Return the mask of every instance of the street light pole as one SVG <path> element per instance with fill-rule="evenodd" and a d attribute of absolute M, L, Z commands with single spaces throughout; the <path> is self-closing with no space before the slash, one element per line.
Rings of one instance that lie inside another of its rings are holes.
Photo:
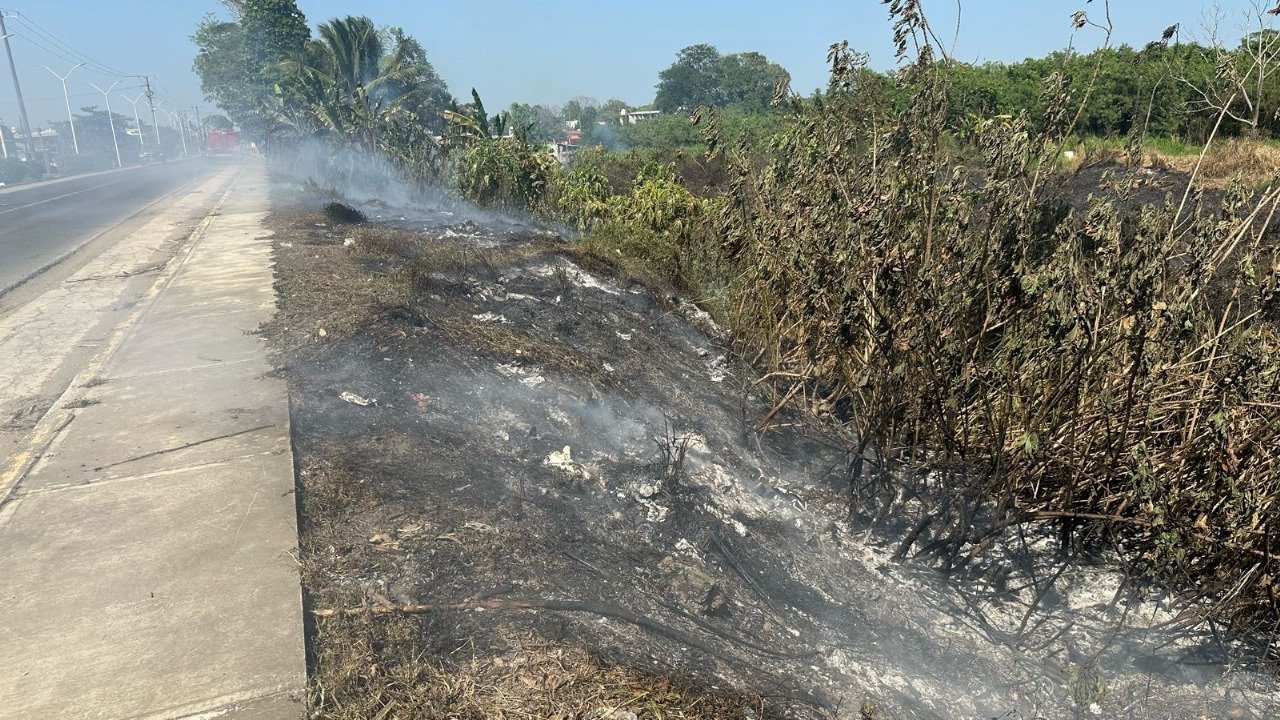
<path fill-rule="evenodd" d="M 148 105 L 151 111 L 153 122 L 155 129 L 157 148 L 163 152 L 163 147 L 159 123 L 156 118 L 156 111 L 158 110 L 164 111 L 159 107 L 165 101 L 153 102 L 150 95 L 148 97 Z"/>
<path fill-rule="evenodd" d="M 189 156 L 188 151 L 186 134 L 185 130 L 180 123 L 179 114 L 175 111 L 173 111 L 162 109 L 170 118 L 181 136 L 183 148 L 183 157 L 186 158 Z"/>
<path fill-rule="evenodd" d="M 108 116 L 111 133 L 117 161 L 116 168 L 122 168 L 122 162 L 118 142 L 115 131 L 114 123 L 109 100 L 109 95 L 121 81 L 116 81 L 107 90 L 103 90 L 95 84 L 91 83 L 88 84 L 104 95 L 104 99 Z"/>
<path fill-rule="evenodd" d="M 64 94 L 64 99 L 73 142 L 74 151 L 76 155 L 80 154 L 72 110 L 69 101 L 69 96 L 67 86 L 67 80 L 75 70 L 84 65 L 84 63 L 79 63 L 71 68 L 66 75 L 60 75 L 46 65 L 41 66 L 61 81 Z"/>
<path fill-rule="evenodd" d="M 137 98 L 131 99 L 122 93 L 122 97 L 133 106 L 135 117 L 135 123 L 138 129 L 138 135 L 140 143 L 140 150 L 145 151 L 145 145 L 143 129 L 140 120 L 138 108 L 138 104 L 145 95 L 140 93 Z"/>

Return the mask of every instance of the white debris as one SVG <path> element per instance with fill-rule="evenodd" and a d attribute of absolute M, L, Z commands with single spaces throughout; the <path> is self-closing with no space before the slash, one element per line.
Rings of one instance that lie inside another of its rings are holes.
<path fill-rule="evenodd" d="M 545 383 L 545 378 L 540 375 L 529 375 L 521 379 L 520 382 L 526 386 L 531 388 L 535 388 Z"/>
<path fill-rule="evenodd" d="M 615 331 L 616 336 L 624 341 L 631 341 L 634 334 L 634 329 L 631 333 L 623 333 L 619 331 Z"/>
<path fill-rule="evenodd" d="M 723 337 L 725 333 L 709 314 L 692 302 L 682 301 L 678 309 L 690 323 L 712 337 Z"/>
<path fill-rule="evenodd" d="M 365 407 L 371 406 L 376 404 L 377 400 L 364 397 L 348 391 L 345 391 L 341 393 L 340 397 L 343 401 Z"/>
<path fill-rule="evenodd" d="M 668 507 L 664 506 L 652 501 L 642 501 L 642 505 L 646 508 L 646 520 L 650 522 L 657 523 L 664 522 L 670 511 Z"/>
<path fill-rule="evenodd" d="M 725 356 L 721 355 L 708 362 L 707 364 L 709 379 L 713 382 L 719 383 L 724 381 L 728 375 L 728 371 Z"/>
<path fill-rule="evenodd" d="M 659 493 L 660 489 L 659 485 L 656 483 L 643 483 L 636 488 L 636 493 L 639 498 L 646 499 L 652 498 Z"/>
<path fill-rule="evenodd" d="M 543 464 L 559 470 L 569 476 L 589 479 L 590 475 L 582 466 L 573 460 L 571 446 L 566 446 L 560 451 L 553 451 L 544 459 Z"/>
<path fill-rule="evenodd" d="M 343 243 L 344 247 L 352 247 L 357 243 L 354 237 L 349 237 L 344 239 Z"/>
<path fill-rule="evenodd" d="M 579 266 L 567 260 L 555 265 L 546 265 L 530 268 L 529 272 L 540 277 L 553 277 L 559 272 L 564 272 L 574 284 L 585 288 L 596 289 L 611 295 L 621 295 L 620 290 L 611 283 L 600 279 L 581 270 Z"/>
<path fill-rule="evenodd" d="M 603 365 L 604 370 L 611 373 L 615 371 L 615 369 L 609 362 L 604 362 Z"/>
<path fill-rule="evenodd" d="M 483 322 L 496 322 L 502 324 L 511 324 L 511 322 L 502 315 L 491 312 L 480 313 L 472 316 L 475 320 Z"/>
<path fill-rule="evenodd" d="M 505 377 L 518 377 L 526 374 L 524 369 L 513 363 L 503 363 L 496 365 L 496 370 Z"/>

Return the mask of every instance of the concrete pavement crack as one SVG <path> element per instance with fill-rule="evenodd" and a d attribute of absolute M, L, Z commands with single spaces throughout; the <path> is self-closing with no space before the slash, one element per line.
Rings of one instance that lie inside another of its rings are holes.
<path fill-rule="evenodd" d="M 124 460 L 94 468 L 95 472 L 104 470 L 154 457 L 184 450 L 220 440 L 227 439 L 275 427 L 273 423 L 248 429 L 188 443 L 178 446 L 148 453 Z"/>

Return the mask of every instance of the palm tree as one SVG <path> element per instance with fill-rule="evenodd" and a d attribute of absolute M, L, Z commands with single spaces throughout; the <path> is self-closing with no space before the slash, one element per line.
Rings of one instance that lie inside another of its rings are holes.
<path fill-rule="evenodd" d="M 401 52 L 387 53 L 381 34 L 368 17 L 353 17 L 334 19 L 319 26 L 320 41 L 310 42 L 303 56 L 283 63 L 288 81 L 279 90 L 279 109 L 286 123 L 298 129 L 332 133 L 366 145 L 371 150 L 379 148 L 379 129 L 385 126 L 400 104 L 410 97 L 415 90 L 413 80 L 419 75 L 419 68 L 408 62 Z"/>

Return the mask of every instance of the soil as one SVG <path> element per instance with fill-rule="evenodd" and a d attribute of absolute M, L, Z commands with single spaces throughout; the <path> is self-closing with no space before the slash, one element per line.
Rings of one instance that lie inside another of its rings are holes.
<path fill-rule="evenodd" d="M 351 199 L 370 221 L 358 226 L 334 225 L 321 213 L 322 202 L 281 181 L 274 201 L 279 315 L 266 330 L 289 383 L 299 484 L 306 603 L 316 617 L 309 638 L 318 717 L 342 717 L 334 685 L 401 703 L 386 717 L 442 717 L 397 695 L 395 665 L 426 657 L 446 677 L 486 678 L 519 658 L 569 652 L 579 670 L 519 683 L 509 675 L 480 695 L 505 698 L 515 717 L 1071 717 L 1272 717 L 1278 696 L 1263 674 L 1225 672 L 1233 655 L 1204 628 L 1180 628 L 1168 603 L 1128 593 L 1104 566 L 1063 567 L 1048 550 L 1015 571 L 998 565 L 1011 549 L 962 582 L 945 580 L 930 568 L 894 562 L 892 528 L 873 527 L 849 512 L 848 457 L 798 425 L 759 437 L 754 426 L 769 406 L 752 392 L 753 372 L 733 357 L 711 319 L 687 302 L 583 270 L 559 235 L 530 224 L 453 210 L 393 208 Z M 569 686 L 599 687 L 602 674 L 613 684 L 557 706 L 549 697 Z M 1019 537 L 1030 548 L 1047 548 L 1048 537 Z"/>

